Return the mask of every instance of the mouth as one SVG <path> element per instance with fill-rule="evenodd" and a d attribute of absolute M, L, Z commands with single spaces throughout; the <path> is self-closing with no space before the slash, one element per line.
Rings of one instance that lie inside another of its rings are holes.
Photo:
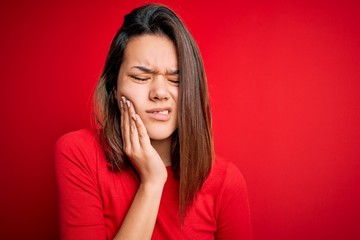
<path fill-rule="evenodd" d="M 155 109 L 146 110 L 146 113 L 148 113 L 150 117 L 156 120 L 162 121 L 166 121 L 170 119 L 171 108 L 153 108 Z"/>
<path fill-rule="evenodd" d="M 157 112 L 159 114 L 168 115 L 169 114 L 169 110 L 165 110 Z"/>

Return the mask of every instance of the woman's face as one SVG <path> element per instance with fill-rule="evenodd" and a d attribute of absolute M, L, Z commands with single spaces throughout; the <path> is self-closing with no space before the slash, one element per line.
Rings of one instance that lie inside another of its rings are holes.
<path fill-rule="evenodd" d="M 118 100 L 123 96 L 130 100 L 134 106 L 137 114 L 140 116 L 147 130 L 150 139 L 155 140 L 161 140 L 168 139 L 177 128 L 177 113 L 179 84 L 177 55 L 174 43 L 168 38 L 164 36 L 154 35 L 143 35 L 129 40 L 125 49 L 123 61 L 120 67 L 117 83 L 116 96 Z"/>

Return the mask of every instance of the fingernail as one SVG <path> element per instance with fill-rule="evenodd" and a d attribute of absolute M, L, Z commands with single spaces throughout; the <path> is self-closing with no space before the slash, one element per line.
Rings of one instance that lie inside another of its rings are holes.
<path fill-rule="evenodd" d="M 133 120 L 136 121 L 137 120 L 136 115 L 132 115 Z"/>
<path fill-rule="evenodd" d="M 123 103 L 127 102 L 126 101 L 125 97 L 121 97 Z"/>
<path fill-rule="evenodd" d="M 131 104 L 130 105 L 130 101 L 126 101 L 128 107 L 130 108 Z"/>
<path fill-rule="evenodd" d="M 120 99 L 119 103 L 120 101 L 120 107 L 123 108 L 123 103 Z"/>

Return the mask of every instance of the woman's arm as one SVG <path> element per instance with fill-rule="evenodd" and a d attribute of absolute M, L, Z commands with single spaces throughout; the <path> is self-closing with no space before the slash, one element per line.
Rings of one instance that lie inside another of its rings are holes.
<path fill-rule="evenodd" d="M 252 233 L 247 189 L 245 180 L 240 172 L 234 164 L 229 163 L 224 180 L 222 189 L 219 193 L 218 204 L 217 231 L 215 235 L 215 239 L 220 240 L 252 240 Z"/>
<path fill-rule="evenodd" d="M 161 184 L 157 185 L 145 184 L 140 184 L 139 188 L 132 203 L 130 208 L 121 226 L 119 231 L 113 240 L 128 239 L 151 239 L 157 216 L 163 187 Z"/>
<path fill-rule="evenodd" d="M 76 239 L 79 240 L 93 240 L 106 239 L 106 232 L 103 215 L 104 215 L 103 202 L 99 193 L 97 175 L 96 168 L 97 170 L 96 162 L 98 147 L 95 139 L 92 133 L 88 131 L 80 130 L 80 131 L 69 133 L 59 138 L 55 146 L 54 153 L 54 162 L 56 181 L 57 185 L 60 235 L 61 239 L 66 240 Z"/>
<path fill-rule="evenodd" d="M 123 239 L 151 239 L 157 216 L 163 189 L 165 183 L 167 178 L 167 172 L 164 164 L 158 153 L 152 146 L 144 125 L 141 119 L 135 112 L 133 105 L 123 97 L 119 102 L 121 113 L 121 122 L 122 136 L 124 144 L 124 150 L 139 174 L 140 178 L 140 184 L 134 199 L 120 228 L 114 239 L 118 240 Z"/>

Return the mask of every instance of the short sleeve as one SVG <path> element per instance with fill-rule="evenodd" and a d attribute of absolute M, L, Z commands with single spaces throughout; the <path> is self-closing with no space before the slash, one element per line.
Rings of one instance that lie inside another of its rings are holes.
<path fill-rule="evenodd" d="M 63 136 L 58 140 L 55 146 L 54 157 L 55 165 L 55 173 L 57 185 L 59 208 L 61 240 L 74 239 L 80 240 L 83 239 L 90 240 L 92 239 L 97 240 L 106 239 L 106 235 L 103 217 L 102 200 L 100 196 L 97 182 L 96 165 L 96 149 L 92 143 L 94 141 L 94 137 L 84 131 L 70 133 Z"/>
<path fill-rule="evenodd" d="M 218 199 L 219 211 L 218 209 L 217 230 L 215 235 L 215 239 L 232 240 L 248 240 L 252 239 L 252 234 L 247 189 L 245 181 L 242 175 L 236 166 L 232 163 L 228 163 L 227 169 L 225 174 L 222 188 Z"/>

